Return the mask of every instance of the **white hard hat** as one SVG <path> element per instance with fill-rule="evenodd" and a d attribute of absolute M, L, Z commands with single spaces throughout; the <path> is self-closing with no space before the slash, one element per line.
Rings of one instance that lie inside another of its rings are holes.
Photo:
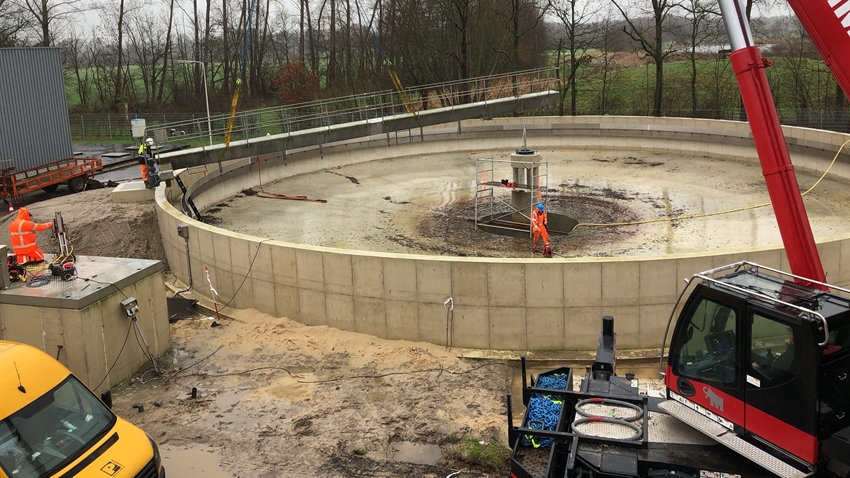
<path fill-rule="evenodd" d="M 154 140 L 151 138 L 147 138 L 145 141 L 147 144 L 152 145 L 154 144 Z"/>

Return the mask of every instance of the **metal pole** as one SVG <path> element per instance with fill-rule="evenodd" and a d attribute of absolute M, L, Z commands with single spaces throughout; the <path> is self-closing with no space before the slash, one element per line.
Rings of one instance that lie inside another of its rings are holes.
<path fill-rule="evenodd" d="M 205 93 L 206 107 L 208 127 L 208 131 L 210 146 L 212 146 L 213 142 L 211 132 L 211 125 L 209 105 L 207 85 L 207 79 L 205 70 L 205 66 L 202 61 L 201 64 L 204 77 L 204 85 Z"/>
<path fill-rule="evenodd" d="M 825 282 L 825 272 L 818 252 L 784 136 L 764 69 L 771 64 L 762 58 L 759 49 L 753 44 L 748 21 L 738 0 L 721 0 L 720 4 L 733 51 L 730 55 L 730 61 L 741 91 L 741 95 L 773 208 L 791 270 L 794 274 L 819 282 Z"/>

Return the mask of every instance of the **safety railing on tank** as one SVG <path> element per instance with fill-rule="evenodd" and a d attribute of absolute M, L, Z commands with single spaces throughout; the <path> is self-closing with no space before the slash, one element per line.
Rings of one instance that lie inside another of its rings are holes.
<path fill-rule="evenodd" d="M 379 119 L 408 113 L 396 90 L 375 92 L 304 103 L 259 109 L 236 113 L 230 141 L 249 140 L 265 136 L 333 126 L 340 124 Z M 417 112 L 480 102 L 484 102 L 549 91 L 556 89 L 555 68 L 545 68 L 408 88 L 405 90 L 407 98 Z M 195 115 L 190 119 L 165 122 L 146 120 L 147 131 L 161 130 L 163 134 L 158 135 L 157 142 L 175 142 L 199 147 L 223 142 L 228 114 L 211 115 L 208 122 L 206 116 Z"/>

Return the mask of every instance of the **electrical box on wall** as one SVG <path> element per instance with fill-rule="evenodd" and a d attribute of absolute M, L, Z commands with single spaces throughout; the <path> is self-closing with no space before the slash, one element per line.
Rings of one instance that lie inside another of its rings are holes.
<path fill-rule="evenodd" d="M 132 317 L 139 313 L 139 309 L 137 301 L 134 297 L 129 297 L 121 302 L 122 308 L 123 306 L 127 316 Z"/>
<path fill-rule="evenodd" d="M 188 239 L 189 235 L 188 225 L 184 224 L 177 224 L 177 232 L 179 236 L 185 239 Z"/>

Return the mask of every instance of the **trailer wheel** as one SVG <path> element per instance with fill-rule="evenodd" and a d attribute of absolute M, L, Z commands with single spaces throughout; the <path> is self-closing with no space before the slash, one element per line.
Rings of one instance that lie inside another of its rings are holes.
<path fill-rule="evenodd" d="M 78 177 L 71 178 L 68 182 L 68 189 L 73 193 L 78 193 L 83 191 L 86 189 L 87 179 L 85 176 L 76 176 Z"/>
<path fill-rule="evenodd" d="M 50 193 L 54 192 L 58 189 L 59 185 L 60 184 L 51 184 L 53 185 L 49 185 L 41 189 L 45 192 Z"/>

